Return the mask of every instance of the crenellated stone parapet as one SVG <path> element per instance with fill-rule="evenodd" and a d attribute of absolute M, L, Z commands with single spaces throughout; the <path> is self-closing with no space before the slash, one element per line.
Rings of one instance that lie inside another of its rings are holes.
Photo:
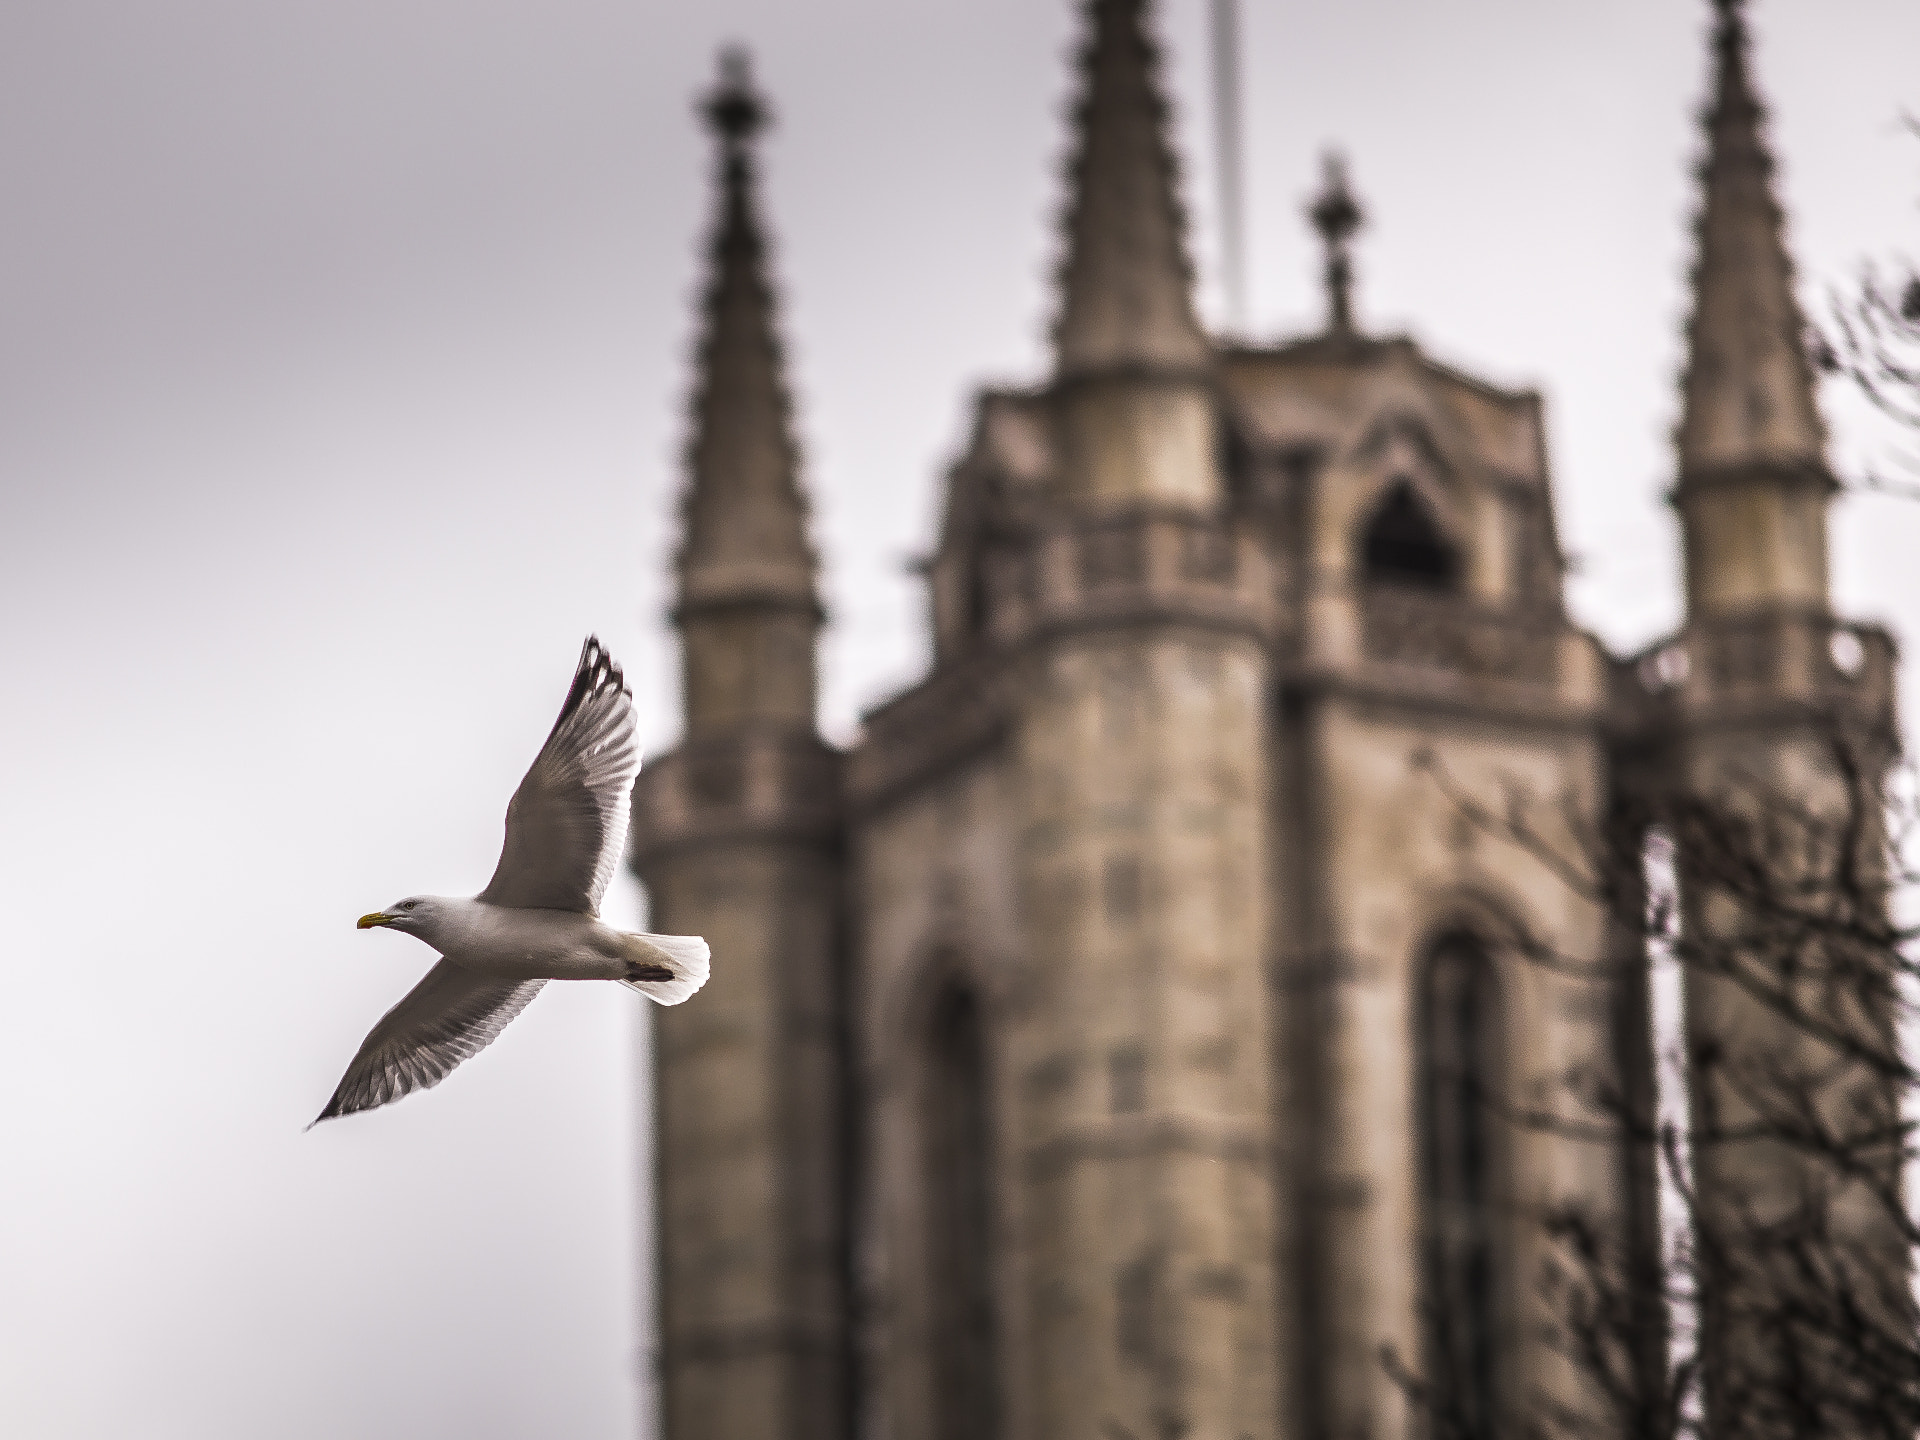
<path fill-rule="evenodd" d="M 1367 700 L 1428 711 L 1473 713 L 1558 726 L 1593 724 L 1608 702 L 1607 663 L 1598 643 L 1557 611 L 1490 605 L 1470 597 L 1401 587 L 1365 586 L 1324 590 L 1303 600 L 1297 630 L 1282 635 L 1277 679 L 1283 690 L 1340 692 Z"/>
<path fill-rule="evenodd" d="M 989 635 L 1000 646 L 1018 646 L 1044 634 L 1092 628 L 1168 624 L 1227 630 L 1269 639 L 1279 621 L 1273 563 L 1267 547 L 1249 530 L 1218 519 L 1179 510 L 1142 510 L 1089 519 L 1051 530 L 1020 551 L 996 556 L 988 569 Z"/>
<path fill-rule="evenodd" d="M 839 829 L 842 756 L 810 734 L 763 729 L 721 739 L 689 743 L 648 763 L 637 782 L 633 799 L 632 860 L 643 873 L 653 856 L 711 844 L 768 839 L 829 842 Z"/>
<path fill-rule="evenodd" d="M 938 668 L 923 684 L 866 715 L 861 743 L 849 757 L 845 793 L 854 812 L 878 807 L 902 790 L 1003 740 L 1021 689 L 1022 665 L 1036 646 L 1066 634 L 1161 627 L 1231 634 L 1273 643 L 1284 627 L 1276 564 L 1261 537 L 1231 522 L 1168 508 L 1089 518 L 1050 529 L 1026 545 L 990 556 L 981 642 L 959 661 Z"/>
<path fill-rule="evenodd" d="M 1676 636 L 1646 649 L 1621 666 L 1615 705 L 1624 718 L 1637 718 L 1641 723 L 1750 724 L 1761 721 L 1825 718 L 1889 737 L 1895 735 L 1897 644 L 1881 626 L 1847 621 L 1813 610 L 1778 610 L 1694 622 Z"/>
<path fill-rule="evenodd" d="M 1557 681 L 1561 667 L 1561 641 L 1566 628 L 1556 615 L 1477 605 L 1468 600 L 1383 588 L 1365 596 L 1360 606 L 1363 654 L 1367 662 L 1463 679 L 1550 687 Z"/>

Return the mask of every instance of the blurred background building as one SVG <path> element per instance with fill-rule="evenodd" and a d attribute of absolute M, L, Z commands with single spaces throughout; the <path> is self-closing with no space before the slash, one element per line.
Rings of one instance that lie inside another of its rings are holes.
<path fill-rule="evenodd" d="M 939 535 L 923 566 L 933 667 L 836 749 L 816 731 L 816 640 L 823 618 L 756 178 L 756 139 L 769 115 L 741 54 L 730 54 L 705 109 L 719 155 L 674 613 L 684 660 L 684 738 L 641 776 L 633 848 L 657 929 L 706 934 L 717 958 L 709 989 L 656 1024 L 661 1413 L 669 1437 L 1100 1437 L 1104 1440 L 1418 1434 L 1431 1404 L 1477 1435 L 1544 1395 L 1579 1409 L 1585 1381 L 1532 1316 L 1542 1240 L 1518 1212 L 1577 1206 L 1656 1248 L 1652 1178 L 1621 1146 L 1501 1120 L 1554 1078 L 1580 1068 L 1644 1097 L 1654 1088 L 1644 972 L 1630 964 L 1606 987 L 1519 959 L 1528 946 L 1598 960 L 1622 945 L 1606 909 L 1530 850 L 1469 821 L 1527 794 L 1597 831 L 1658 777 L 1743 765 L 1822 782 L 1817 739 L 1833 718 L 1891 735 L 1894 646 L 1882 630 L 1843 621 L 1829 604 L 1826 509 L 1835 492 L 1738 4 L 1719 9 L 1672 499 L 1682 524 L 1687 605 L 1682 629 L 1639 654 L 1618 657 L 1568 618 L 1541 397 L 1449 369 L 1404 337 L 1370 331 L 1350 249 L 1365 212 L 1336 159 L 1309 214 L 1325 245 L 1325 324 L 1272 347 L 1210 335 L 1199 323 L 1150 15 L 1143 0 L 1085 5 L 1050 377 L 1034 388 L 979 391 L 969 439 L 945 476 Z"/>

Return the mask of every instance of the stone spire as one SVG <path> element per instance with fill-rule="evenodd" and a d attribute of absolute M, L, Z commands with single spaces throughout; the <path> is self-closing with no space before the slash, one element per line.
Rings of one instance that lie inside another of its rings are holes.
<path fill-rule="evenodd" d="M 1325 251 L 1324 278 L 1328 301 L 1327 334 L 1346 335 L 1353 333 L 1352 291 L 1353 275 L 1349 246 L 1352 236 L 1365 224 L 1366 214 L 1350 190 L 1343 158 L 1334 151 L 1324 157 L 1322 190 L 1307 209 L 1309 219 L 1322 240 Z"/>
<path fill-rule="evenodd" d="M 1150 0 L 1085 0 L 1087 40 L 1079 56 L 1083 90 L 1074 116 L 1075 148 L 1070 167 L 1061 310 L 1055 333 L 1057 371 L 1064 377 L 1111 370 L 1192 371 L 1205 365 L 1210 349 L 1193 309 L 1191 268 L 1185 248 L 1184 217 L 1175 193 L 1177 168 L 1166 136 L 1167 108 L 1159 83 L 1157 49 L 1146 31 Z"/>
<path fill-rule="evenodd" d="M 712 234 L 687 457 L 689 483 L 684 498 L 685 537 L 679 559 L 681 615 L 753 602 L 816 612 L 815 561 L 806 533 L 807 505 L 801 491 L 762 223 L 756 193 L 755 137 L 770 123 L 768 108 L 751 81 L 746 53 L 732 48 L 721 55 L 719 81 L 700 109 L 718 144 L 718 211 Z"/>
<path fill-rule="evenodd" d="M 1835 485 L 1826 467 L 1813 371 L 1772 181 L 1773 164 L 1763 136 L 1764 113 L 1749 75 L 1749 37 L 1741 0 L 1716 0 L 1714 88 L 1703 118 L 1709 145 L 1700 173 L 1702 193 L 1681 419 L 1677 430 L 1678 480 L 1672 496 L 1682 521 L 1689 616 L 1699 621 L 1784 608 L 1824 610 L 1829 602 L 1826 509 Z"/>
<path fill-rule="evenodd" d="M 718 213 L 712 234 L 694 391 L 676 621 L 681 628 L 687 732 L 697 738 L 764 724 L 812 731 L 816 690 L 814 642 L 822 616 L 816 590 L 817 560 L 807 539 L 807 506 L 801 487 L 756 190 L 754 138 L 768 124 L 768 108 L 753 85 L 743 51 L 722 53 L 719 83 L 700 108 L 718 143 Z"/>
<path fill-rule="evenodd" d="M 1805 323 L 1793 291 L 1793 271 L 1783 238 L 1783 215 L 1772 189 L 1773 162 L 1763 135 L 1764 112 L 1749 73 L 1749 37 L 1741 0 L 1716 0 L 1714 95 L 1703 117 L 1709 145 L 1701 173 L 1703 198 L 1697 226 L 1698 251 L 1678 439 L 1681 486 L 1735 467 L 1763 465 L 1824 471 L 1824 433 L 1816 405 L 1814 378 L 1805 343 Z"/>
<path fill-rule="evenodd" d="M 697 1005 L 664 1009 L 653 1022 L 655 1207 L 659 1262 L 659 1434 L 678 1440 L 843 1440 L 853 1432 L 848 1250 L 846 1039 L 854 1029 L 844 1012 L 839 758 L 820 741 L 815 724 L 815 645 L 820 618 L 756 194 L 753 141 L 768 119 L 741 52 L 727 52 L 702 112 L 718 143 L 717 203 L 702 310 L 676 623 L 681 631 L 685 732 L 679 747 L 643 768 L 633 798 L 632 867 L 647 889 L 650 923 L 708 937 L 721 963 Z"/>

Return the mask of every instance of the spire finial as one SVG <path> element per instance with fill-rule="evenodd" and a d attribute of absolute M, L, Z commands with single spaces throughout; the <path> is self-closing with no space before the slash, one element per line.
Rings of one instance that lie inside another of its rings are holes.
<path fill-rule="evenodd" d="M 1074 113 L 1074 153 L 1070 165 L 1060 317 L 1055 332 L 1057 365 L 1063 374 L 1119 369 L 1200 370 L 1211 351 L 1193 309 L 1191 268 L 1185 247 L 1185 221 L 1176 194 L 1177 168 L 1167 136 L 1167 104 L 1160 85 L 1158 52 L 1150 34 L 1151 0 L 1086 0 L 1083 10 L 1086 37 L 1079 58 L 1083 86 Z"/>
<path fill-rule="evenodd" d="M 1349 247 L 1350 238 L 1365 224 L 1366 214 L 1349 188 L 1344 158 L 1335 150 L 1324 155 L 1322 190 L 1306 211 L 1325 246 L 1324 279 L 1328 301 L 1328 334 L 1349 334 L 1354 331 L 1351 298 L 1353 276 Z"/>
<path fill-rule="evenodd" d="M 1748 75 L 1747 58 L 1749 39 L 1744 0 L 1711 0 L 1716 19 L 1713 41 L 1716 63 L 1716 77 L 1709 123 L 1734 118 L 1752 123 L 1758 121 L 1761 112 Z"/>

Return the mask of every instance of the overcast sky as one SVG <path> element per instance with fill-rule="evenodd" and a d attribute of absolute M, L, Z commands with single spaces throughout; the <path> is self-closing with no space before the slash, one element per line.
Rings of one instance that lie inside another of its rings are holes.
<path fill-rule="evenodd" d="M 583 633 L 597 629 L 636 677 L 650 746 L 675 734 L 674 655 L 661 624 L 709 159 L 689 108 L 725 39 L 748 42 L 780 116 L 766 160 L 800 421 L 831 593 L 823 720 L 834 737 L 921 663 L 921 604 L 902 567 L 929 544 L 935 476 L 962 436 L 970 386 L 1042 375 L 1072 17 L 1057 0 L 627 0 L 173 0 L 167 5 L 14 0 L 0 8 L 0 637 L 0 954 L 0 1424 L 10 1436 L 137 1440 L 626 1438 L 644 1423 L 638 1181 L 644 1162 L 640 1000 L 614 987 L 552 987 L 492 1050 L 426 1097 L 303 1134 L 368 1025 L 424 970 L 427 954 L 406 936 L 353 933 L 354 916 L 406 893 L 477 889 L 492 868 L 505 801 L 553 717 Z M 1360 317 L 1498 382 L 1543 388 L 1578 615 L 1616 645 L 1639 645 L 1678 615 L 1674 534 L 1665 508 L 1704 59 L 1705 4 L 1244 0 L 1253 331 L 1275 337 L 1318 321 L 1314 249 L 1298 214 L 1328 142 L 1344 146 L 1372 221 L 1358 244 Z M 1907 0 L 1765 0 L 1755 23 L 1805 297 L 1813 304 L 1867 259 L 1920 253 L 1920 147 L 1896 122 L 1919 107 L 1920 7 Z M 1864 498 L 1839 507 L 1835 575 L 1845 606 L 1920 635 L 1920 505 Z M 1203 0 L 1163 8 L 1205 306 L 1217 314 Z M 1881 444 L 1853 406 L 1830 402 L 1842 467 Z M 631 886 L 611 908 L 638 922 Z"/>

